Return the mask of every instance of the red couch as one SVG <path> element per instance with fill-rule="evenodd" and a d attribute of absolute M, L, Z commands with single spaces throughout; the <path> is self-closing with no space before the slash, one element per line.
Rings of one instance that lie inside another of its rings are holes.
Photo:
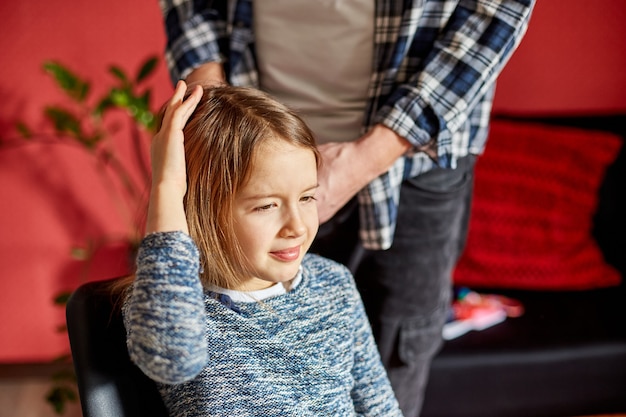
<path fill-rule="evenodd" d="M 622 281 L 626 268 L 626 147 L 626 115 L 570 118 L 495 119 L 493 133 L 492 148 L 477 162 L 474 210 L 466 251 L 455 272 L 456 281 L 482 293 L 501 294 L 521 301 L 526 311 L 520 318 L 512 318 L 485 330 L 471 332 L 445 343 L 433 364 L 423 411 L 423 417 L 568 416 L 626 412 L 626 310 L 624 306 L 626 287 Z M 525 149 L 526 155 L 520 159 L 520 143 L 509 143 L 520 139 L 519 132 L 529 136 L 537 146 Z M 549 151 L 556 143 L 562 152 L 555 156 Z M 579 156 L 568 155 L 565 139 L 573 146 L 570 150 Z M 510 185 L 506 190 L 497 188 L 501 181 Z M 507 200 L 518 198 L 516 206 L 507 205 Z M 560 169 L 564 158 L 570 164 Z"/>

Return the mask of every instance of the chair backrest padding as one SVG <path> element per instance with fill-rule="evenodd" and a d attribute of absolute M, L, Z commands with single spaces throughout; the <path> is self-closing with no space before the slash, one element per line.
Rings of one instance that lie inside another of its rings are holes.
<path fill-rule="evenodd" d="M 119 308 L 115 306 L 115 300 L 110 291 L 111 280 L 83 284 L 71 296 L 66 309 L 66 317 L 74 367 L 76 372 L 83 417 L 136 417 L 140 416 L 167 417 L 167 413 L 154 383 L 131 362 L 126 347 L 124 326 Z"/>

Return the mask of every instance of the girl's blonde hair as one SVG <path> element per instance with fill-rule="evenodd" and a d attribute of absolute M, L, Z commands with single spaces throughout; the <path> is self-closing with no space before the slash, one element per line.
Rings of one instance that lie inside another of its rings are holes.
<path fill-rule="evenodd" d="M 200 251 L 201 277 L 203 284 L 212 284 L 224 288 L 234 288 L 240 285 L 250 269 L 235 235 L 232 212 L 236 194 L 249 178 L 255 153 L 261 144 L 271 140 L 283 140 L 291 144 L 312 150 L 319 166 L 320 157 L 311 131 L 298 115 L 266 94 L 256 89 L 228 86 L 214 87 L 205 87 L 202 99 L 184 128 L 188 188 L 184 201 L 189 231 Z M 286 171 L 285 175 L 298 175 Z"/>

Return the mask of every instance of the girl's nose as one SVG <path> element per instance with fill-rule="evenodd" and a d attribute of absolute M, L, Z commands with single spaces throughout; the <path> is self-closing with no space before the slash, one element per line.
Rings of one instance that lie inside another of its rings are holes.
<path fill-rule="evenodd" d="M 306 225 L 300 212 L 298 208 L 294 208 L 289 210 L 286 214 L 285 222 L 283 227 L 281 231 L 281 237 L 297 237 L 303 235 L 306 231 Z"/>

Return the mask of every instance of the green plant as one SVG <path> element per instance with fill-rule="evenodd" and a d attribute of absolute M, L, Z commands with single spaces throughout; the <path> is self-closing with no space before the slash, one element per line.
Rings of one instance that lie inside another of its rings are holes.
<path fill-rule="evenodd" d="M 46 61 L 42 67 L 69 99 L 69 104 L 44 106 L 44 115 L 52 130 L 52 135 L 33 134 L 33 130 L 24 123 L 18 123 L 17 128 L 23 138 L 30 140 L 53 140 L 78 146 L 95 157 L 98 171 L 115 206 L 128 226 L 127 240 L 132 251 L 138 245 L 140 228 L 136 214 L 145 202 L 145 192 L 151 174 L 147 160 L 147 138 L 155 131 L 156 117 L 151 108 L 152 90 L 145 83 L 157 67 L 158 59 L 152 56 L 145 60 L 132 78 L 121 67 L 114 65 L 108 69 L 114 80 L 113 85 L 97 98 L 93 99 L 91 82 L 75 73 L 62 63 L 54 61 Z M 53 376 L 52 387 L 45 398 L 57 414 L 64 414 L 68 402 L 77 402 L 76 381 L 71 365 L 71 357 L 68 353 L 54 361 L 69 365 Z M 88 275 L 90 263 L 96 251 L 107 242 L 108 236 L 95 236 L 73 249 L 70 254 L 74 259 L 84 262 L 84 276 Z M 135 179 L 117 151 L 115 140 L 116 136 L 125 136 L 131 143 L 133 165 L 139 168 L 141 175 L 140 180 Z M 120 130 L 120 123 L 106 123 L 120 111 L 129 122 L 122 125 L 128 128 L 128 134 Z M 54 296 L 54 304 L 64 308 L 73 290 L 69 290 Z M 63 324 L 57 330 L 63 333 L 67 330 Z"/>
<path fill-rule="evenodd" d="M 95 101 L 89 99 L 92 88 L 91 83 L 76 74 L 59 62 L 49 61 L 44 63 L 43 68 L 53 79 L 70 100 L 71 107 L 59 105 L 49 105 L 44 108 L 44 116 L 51 124 L 53 137 L 57 140 L 71 143 L 80 146 L 95 157 L 102 177 L 118 209 L 129 226 L 129 235 L 132 240 L 137 232 L 130 207 L 136 205 L 145 188 L 145 184 L 138 184 L 116 152 L 112 138 L 117 134 L 118 126 L 105 123 L 109 114 L 122 110 L 130 117 L 129 136 L 132 146 L 135 165 L 141 169 L 144 183 L 149 180 L 149 167 L 145 157 L 145 132 L 154 132 L 156 120 L 154 113 L 151 109 L 151 89 L 145 87 L 145 81 L 154 71 L 158 62 L 157 57 L 150 57 L 143 63 L 135 76 L 130 78 L 123 69 L 115 65 L 109 67 L 109 72 L 117 82 Z M 32 130 L 20 122 L 18 129 L 25 138 L 33 138 Z M 125 195 L 120 195 L 114 184 L 116 181 L 122 184 Z"/>

